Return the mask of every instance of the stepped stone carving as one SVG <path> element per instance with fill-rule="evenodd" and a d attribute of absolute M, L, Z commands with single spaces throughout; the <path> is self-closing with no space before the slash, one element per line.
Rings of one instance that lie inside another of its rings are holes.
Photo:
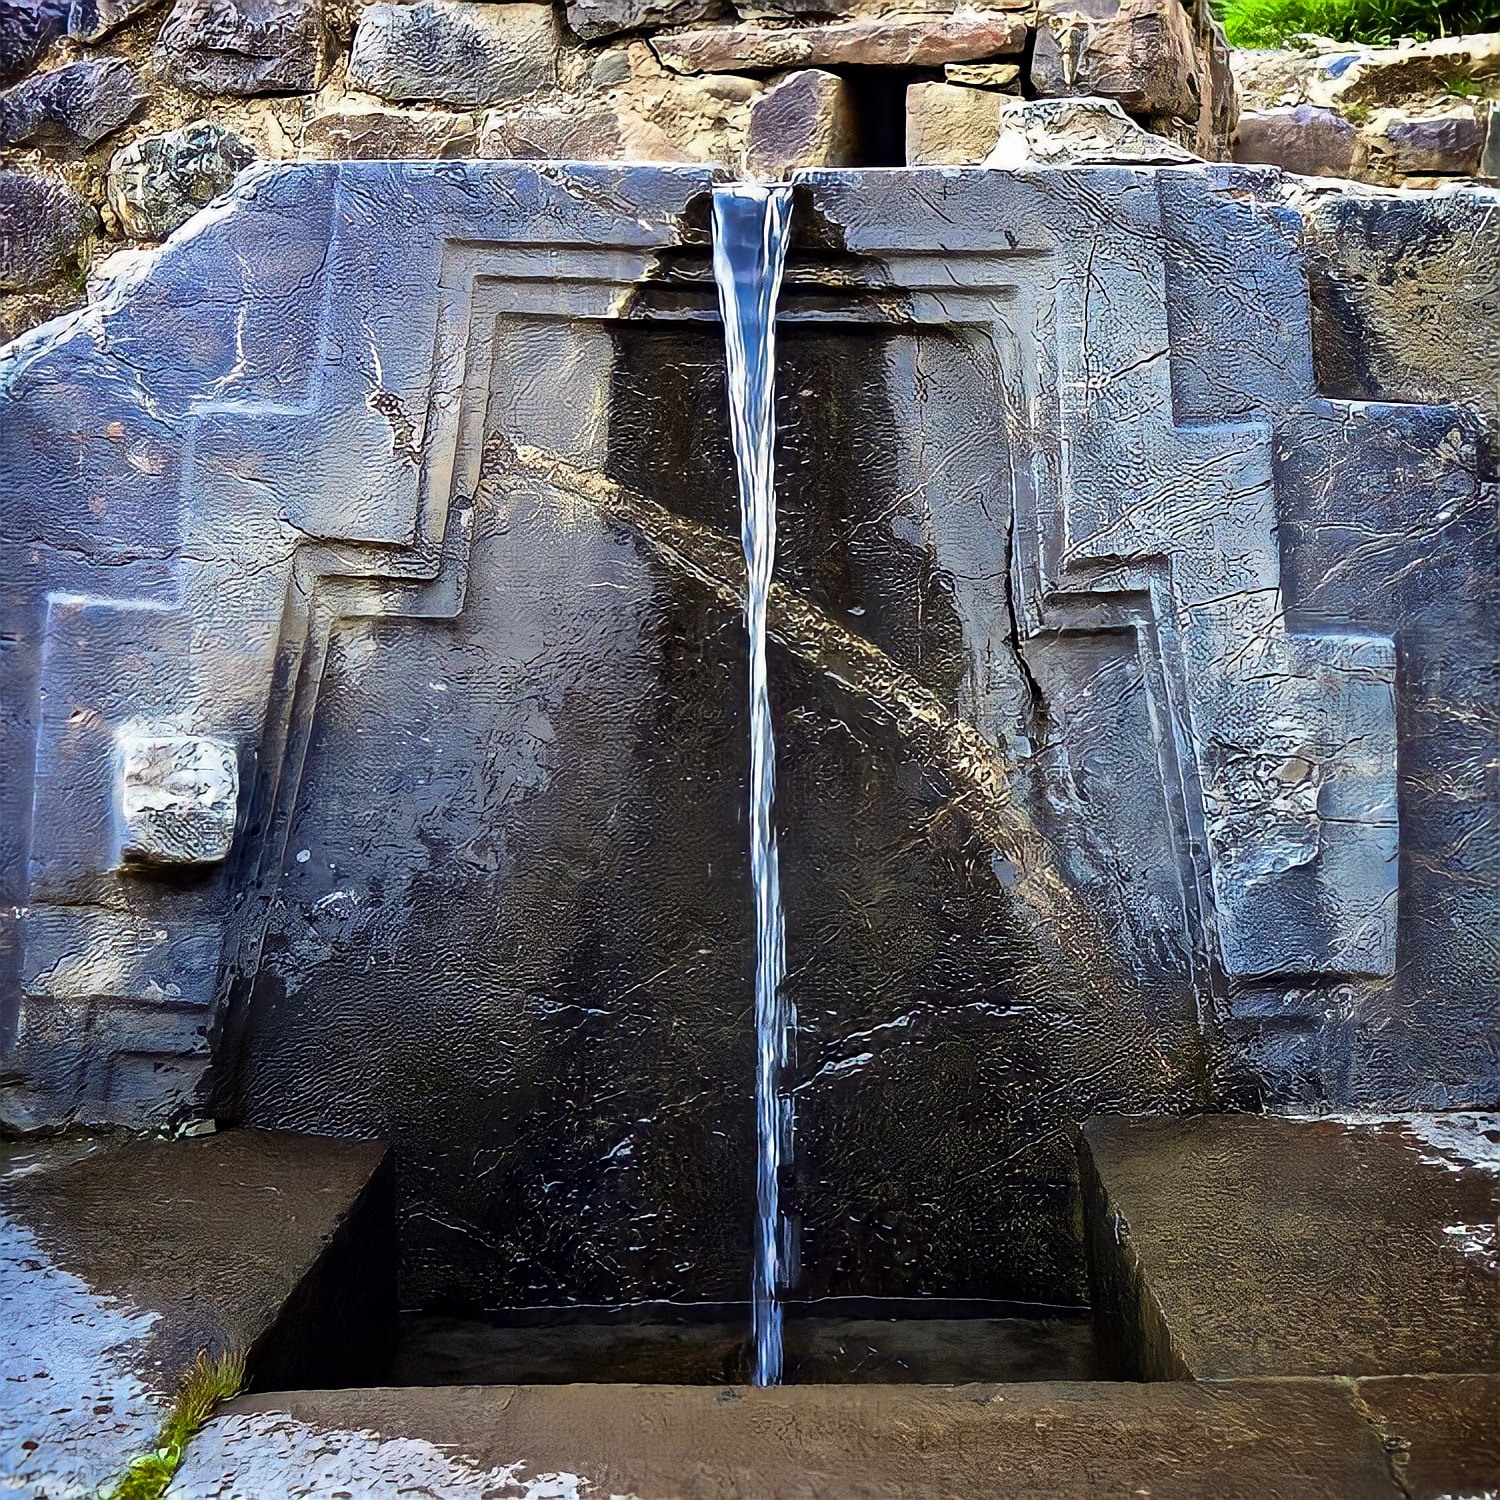
<path fill-rule="evenodd" d="M 16 1121 L 158 1121 L 212 1103 L 230 1119 L 396 1137 L 412 1295 L 732 1296 L 743 1281 L 748 1038 L 733 513 L 700 169 L 376 162 L 251 168 L 230 197 L 103 283 L 92 306 L 0 353 L 0 492 L 6 507 L 4 840 L 6 1112 Z M 1163 1109 L 1255 1092 L 1283 1102 L 1461 1102 L 1486 1095 L 1495 974 L 1470 935 L 1485 918 L 1479 731 L 1492 696 L 1494 518 L 1483 415 L 1442 368 L 1397 372 L 1375 338 L 1389 279 L 1351 265 L 1348 223 L 1412 255 L 1414 214 L 1431 276 L 1461 282 L 1467 222 L 1496 211 L 1482 190 L 1446 202 L 1304 194 L 1273 173 L 1196 165 L 802 173 L 784 312 L 782 592 L 774 599 L 791 974 L 806 1037 L 796 1088 L 805 1286 L 1066 1298 L 1079 1292 L 1058 1128 L 1098 1108 Z M 1369 343 L 1363 389 L 1329 353 L 1330 326 Z M 924 1249 L 920 1287 L 885 1255 L 871 1222 Z M 691 1142 L 719 1142 L 694 1181 L 656 1175 Z M 942 1244 L 920 1203 L 954 1181 Z M 891 1200 L 891 1152 L 913 1196 Z"/>

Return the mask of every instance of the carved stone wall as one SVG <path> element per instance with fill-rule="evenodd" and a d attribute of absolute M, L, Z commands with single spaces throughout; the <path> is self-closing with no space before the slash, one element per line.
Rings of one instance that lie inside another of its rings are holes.
<path fill-rule="evenodd" d="M 5 1103 L 12 1122 L 160 1122 L 207 1107 L 255 1123 L 396 1138 L 409 1296 L 525 1301 L 740 1296 L 750 1238 L 750 933 L 741 816 L 744 740 L 734 503 L 706 234 L 707 171 L 438 163 L 265 168 L 78 313 L 0 353 L 0 494 L 6 495 Z M 781 595 L 773 618 L 789 955 L 803 1038 L 794 1091 L 805 1288 L 1067 1298 L 1079 1291 L 1061 1128 L 1089 1112 L 1247 1102 L 1389 1106 L 1493 1103 L 1492 745 L 1495 681 L 1494 347 L 1473 340 L 1474 307 L 1435 296 L 1425 338 L 1475 352 L 1460 374 L 1395 339 L 1382 245 L 1458 288 L 1500 202 L 1482 190 L 1423 200 L 1294 190 L 1274 173 L 1193 166 L 804 174 L 783 304 Z"/>

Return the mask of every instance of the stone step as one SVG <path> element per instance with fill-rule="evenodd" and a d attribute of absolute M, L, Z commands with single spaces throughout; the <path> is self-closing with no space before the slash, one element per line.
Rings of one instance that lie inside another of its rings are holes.
<path fill-rule="evenodd" d="M 395 1281 L 389 1182 L 383 1145 L 276 1133 L 235 1131 L 184 1140 L 100 1138 L 0 1145 L 0 1490 L 39 1496 L 90 1494 L 119 1475 L 132 1457 L 149 1449 L 180 1382 L 201 1351 L 244 1353 L 252 1379 L 262 1384 L 338 1382 L 381 1368 L 394 1327 Z"/>
<path fill-rule="evenodd" d="M 1081 1129 L 1081 1160 L 1095 1312 L 1131 1376 L 1148 1379 L 1224 1379 L 1261 1376 L 1369 1376 L 1500 1372 L 1500 1281 L 1496 1261 L 1500 1116 L 1464 1112 L 1352 1120 L 1235 1115 L 1093 1119 Z"/>
<path fill-rule="evenodd" d="M 1357 1500 L 1435 1500 L 1441 1494 L 1477 1493 L 1499 1473 L 1497 1381 L 1443 1379 L 1437 1382 L 1304 1380 L 1140 1384 L 1099 1382 L 952 1386 L 789 1386 L 777 1388 L 593 1385 L 295 1392 L 239 1399 L 193 1442 L 171 1494 L 179 1500 L 330 1496 L 565 1497 L 630 1496 L 640 1500 L 722 1500 L 728 1497 L 849 1500 L 982 1500 L 1128 1500 L 1249 1500 L 1272 1496 Z"/>

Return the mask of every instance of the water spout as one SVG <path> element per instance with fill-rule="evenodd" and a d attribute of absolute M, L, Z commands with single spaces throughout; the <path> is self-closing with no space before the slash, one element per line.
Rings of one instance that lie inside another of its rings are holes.
<path fill-rule="evenodd" d="M 786 965 L 774 816 L 775 748 L 767 682 L 767 615 L 776 543 L 774 448 L 775 309 L 783 273 L 792 200 L 790 187 L 740 184 L 715 189 L 713 207 L 715 276 L 725 333 L 731 424 L 741 502 L 741 531 L 747 574 L 745 612 L 749 643 L 751 865 L 756 917 L 757 959 L 755 987 L 757 1167 L 757 1224 L 752 1300 L 755 1385 L 777 1384 L 782 1372 L 781 1291 L 786 1281 L 787 1249 L 779 1194 L 781 1169 L 790 1149 L 790 1114 L 781 1086 L 797 1018 L 780 989 Z"/>

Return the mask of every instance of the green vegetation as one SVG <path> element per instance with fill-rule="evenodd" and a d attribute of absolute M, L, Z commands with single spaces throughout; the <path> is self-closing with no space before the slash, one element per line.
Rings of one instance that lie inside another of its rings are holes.
<path fill-rule="evenodd" d="M 1216 0 L 1229 42 L 1237 47 L 1275 47 L 1302 33 L 1325 36 L 1340 42 L 1387 43 L 1406 37 L 1424 40 L 1438 36 L 1500 30 L 1500 0 Z"/>
<path fill-rule="evenodd" d="M 244 1382 L 245 1362 L 242 1354 L 227 1352 L 211 1357 L 203 1350 L 182 1379 L 172 1405 L 157 1434 L 155 1448 L 132 1459 L 122 1476 L 107 1494 L 107 1500 L 161 1500 L 178 1469 L 188 1442 L 204 1427 L 220 1403 L 236 1395 Z"/>

